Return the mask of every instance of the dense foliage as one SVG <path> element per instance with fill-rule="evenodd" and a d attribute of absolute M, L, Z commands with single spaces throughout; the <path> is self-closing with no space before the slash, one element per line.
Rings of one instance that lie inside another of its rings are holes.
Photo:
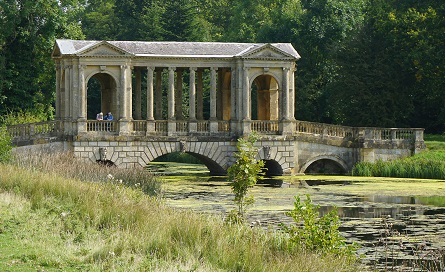
<path fill-rule="evenodd" d="M 296 119 L 356 126 L 407 127 L 422 127 L 433 133 L 443 133 L 445 124 L 444 29 L 444 1 L 430 0 L 423 1 L 413 0 L 402 1 L 392 0 L 265 0 L 255 1 L 233 0 L 183 0 L 179 1 L 151 0 L 19 0 L 2 0 L 0 7 L 0 115 L 21 109 L 32 109 L 51 117 L 54 105 L 55 79 L 54 66 L 50 57 L 55 38 L 111 40 L 205 41 L 252 42 L 291 42 L 301 56 L 296 74 Z"/>

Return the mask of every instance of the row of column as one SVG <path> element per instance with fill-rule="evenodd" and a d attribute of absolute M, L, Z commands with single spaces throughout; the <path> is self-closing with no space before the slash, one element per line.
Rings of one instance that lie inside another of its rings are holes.
<path fill-rule="evenodd" d="M 161 88 L 162 74 L 162 69 L 148 66 L 147 69 L 147 120 L 158 120 L 162 119 L 162 92 Z M 182 107 L 182 99 L 183 69 L 178 69 L 175 67 L 168 67 L 168 74 L 167 107 L 168 107 L 167 120 L 183 119 Z M 189 120 L 203 120 L 203 70 L 192 66 L 189 70 Z M 217 120 L 217 68 L 210 68 L 210 120 Z M 135 69 L 135 76 L 136 85 L 135 90 L 135 118 L 138 120 L 142 119 L 141 107 L 142 97 L 141 87 L 142 81 L 141 69 Z M 175 78 L 175 71 L 176 73 L 176 81 Z"/>
<path fill-rule="evenodd" d="M 86 120 L 86 78 L 85 71 L 87 67 L 78 63 L 57 62 L 56 67 L 56 85 L 58 92 L 56 92 L 56 118 L 69 118 Z M 222 88 L 230 89 L 229 104 L 230 112 L 227 116 L 234 120 L 250 120 L 251 114 L 251 95 L 250 68 L 243 66 L 242 62 L 237 62 L 236 67 L 231 68 L 230 86 Z M 147 120 L 162 120 L 162 92 L 161 88 L 163 68 L 158 68 L 147 66 Z M 182 106 L 182 73 L 184 68 L 168 67 L 167 116 L 168 120 L 182 119 L 182 108 L 174 105 Z M 190 67 L 189 92 L 189 120 L 203 120 L 203 68 Z M 119 119 L 130 120 L 132 116 L 132 68 L 128 65 L 120 65 L 120 83 L 117 82 L 119 107 Z M 282 91 L 280 96 L 279 117 L 284 120 L 292 120 L 294 116 L 294 68 L 283 68 L 282 77 Z M 222 106 L 217 106 L 217 101 L 223 99 L 217 96 L 217 74 L 218 68 L 210 67 L 210 120 L 217 120 L 217 108 Z M 135 118 L 141 120 L 141 69 L 135 69 L 136 91 L 135 97 L 136 103 Z M 175 71 L 177 73 L 175 82 Z"/>
<path fill-rule="evenodd" d="M 237 66 L 239 78 L 236 80 L 236 73 L 235 69 L 231 69 L 230 104 L 230 116 L 233 120 L 240 116 L 242 120 L 250 120 L 251 116 L 251 85 L 250 80 L 249 67 Z M 158 120 L 162 119 L 162 101 L 161 80 L 162 68 L 147 67 L 147 120 Z M 174 67 L 168 67 L 168 88 L 167 97 L 168 109 L 167 120 L 183 119 L 182 108 L 182 100 L 183 68 L 177 69 Z M 189 120 L 203 120 L 203 70 L 192 67 L 188 69 L 190 74 L 189 84 L 190 88 L 189 93 Z M 282 90 L 280 112 L 280 117 L 284 120 L 294 120 L 294 68 L 283 68 Z M 210 67 L 210 120 L 217 120 L 217 111 L 221 105 L 217 106 L 217 101 L 223 98 L 217 98 L 217 68 Z M 138 121 L 142 118 L 141 111 L 141 70 L 137 68 L 135 77 L 136 81 L 136 92 L 135 96 L 136 102 L 135 117 Z M 156 80 L 152 77 L 156 71 Z M 156 110 L 154 107 L 154 97 L 156 102 Z M 156 88 L 154 95 L 154 84 Z M 175 72 L 177 73 L 175 82 Z"/>

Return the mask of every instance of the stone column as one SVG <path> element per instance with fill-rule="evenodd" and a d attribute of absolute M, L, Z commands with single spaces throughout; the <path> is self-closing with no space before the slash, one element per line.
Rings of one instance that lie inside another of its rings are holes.
<path fill-rule="evenodd" d="M 78 132 L 79 134 L 86 133 L 87 131 L 87 110 L 86 105 L 87 101 L 86 94 L 85 70 L 86 66 L 84 65 L 79 65 L 79 110 L 77 124 Z"/>
<path fill-rule="evenodd" d="M 70 99 L 71 106 L 70 111 L 70 116 L 72 119 L 72 121 L 77 120 L 77 118 L 79 111 L 79 73 L 78 60 L 73 60 L 72 63 L 73 61 L 70 71 L 70 79 L 71 85 L 70 94 L 71 92 Z M 74 130 L 78 129 L 77 128 L 73 123 L 73 130 Z"/>
<path fill-rule="evenodd" d="M 216 72 L 216 68 L 212 67 L 211 69 L 210 67 L 210 120 L 215 120 L 217 119 L 216 114 L 216 79 L 217 81 Z"/>
<path fill-rule="evenodd" d="M 64 69 L 65 85 L 64 107 L 65 111 L 64 116 L 65 119 L 67 119 L 71 118 L 70 113 L 71 104 L 70 103 L 70 89 L 71 91 L 70 84 L 70 77 L 71 71 L 70 73 L 71 67 L 70 65 L 66 65 Z"/>
<path fill-rule="evenodd" d="M 138 68 L 136 68 L 135 71 L 136 92 L 135 95 L 135 118 L 136 120 L 140 120 L 142 119 L 141 106 L 142 95 L 141 82 L 141 70 Z"/>
<path fill-rule="evenodd" d="M 296 68 L 292 68 L 290 72 L 290 111 L 290 118 L 291 120 L 295 120 L 295 74 Z"/>
<path fill-rule="evenodd" d="M 236 93 L 236 72 L 235 68 L 232 67 L 231 70 L 231 88 L 230 92 L 231 102 L 231 110 L 230 119 L 232 120 L 236 120 L 236 110 L 237 106 Z"/>
<path fill-rule="evenodd" d="M 238 125 L 237 110 L 238 106 L 237 97 L 237 74 L 236 67 L 231 67 L 231 89 L 230 93 L 231 99 L 230 98 L 231 103 L 229 104 L 231 104 L 230 109 L 231 107 L 230 120 L 230 127 L 231 133 L 238 134 L 237 131 Z"/>
<path fill-rule="evenodd" d="M 155 119 L 158 120 L 162 120 L 162 90 L 161 86 L 162 80 L 162 70 L 163 69 L 160 68 L 156 69 L 156 81 L 155 100 L 156 104 L 155 115 Z"/>
<path fill-rule="evenodd" d="M 218 132 L 218 123 L 216 115 L 216 111 L 217 107 L 216 102 L 216 95 L 217 89 L 216 91 L 217 79 L 217 75 L 216 68 L 212 67 L 210 69 L 210 117 L 209 121 L 210 131 L 211 133 L 216 132 Z"/>
<path fill-rule="evenodd" d="M 190 119 L 189 126 L 189 131 L 192 132 L 196 132 L 197 130 L 196 109 L 196 99 L 195 101 L 196 94 L 195 73 L 197 69 L 198 68 L 192 67 L 190 69 L 190 75 L 189 84 L 190 88 L 189 97 L 189 121 Z"/>
<path fill-rule="evenodd" d="M 79 65 L 79 86 L 80 96 L 79 100 L 80 104 L 79 119 L 86 119 L 87 113 L 86 105 L 87 101 L 86 87 L 85 76 L 85 70 L 86 66 L 84 65 Z"/>
<path fill-rule="evenodd" d="M 153 94 L 153 86 L 154 78 L 153 80 L 154 67 L 147 67 L 147 99 L 146 97 L 147 103 L 147 122 L 146 135 L 151 135 L 149 134 L 155 132 L 155 130 L 154 115 L 153 117 L 154 112 L 153 103 L 154 105 Z"/>
<path fill-rule="evenodd" d="M 120 85 L 119 100 L 119 115 L 120 113 L 119 122 L 119 135 L 127 135 L 130 133 L 131 123 L 130 125 L 131 114 L 131 110 L 132 103 L 131 98 L 132 94 L 131 89 L 131 68 L 127 65 L 121 65 Z"/>
<path fill-rule="evenodd" d="M 289 135 L 291 134 L 293 130 L 292 123 L 290 119 L 290 90 L 290 79 L 289 81 L 290 75 L 290 68 L 283 67 L 283 71 L 282 92 L 283 101 L 282 108 L 282 118 L 280 123 L 281 127 L 280 130 L 282 133 L 282 135 Z"/>
<path fill-rule="evenodd" d="M 250 96 L 251 90 L 250 92 L 249 73 L 249 67 L 244 67 L 243 70 L 243 120 L 250 120 L 251 114 L 250 116 L 251 104 Z"/>
<path fill-rule="evenodd" d="M 189 104 L 189 119 L 192 120 L 196 120 L 196 99 L 195 101 L 196 93 L 195 74 L 197 68 L 191 67 L 190 70 L 190 85 Z"/>
<path fill-rule="evenodd" d="M 60 87 L 61 81 L 60 76 L 61 78 L 61 70 L 60 61 L 58 60 L 56 60 L 56 66 L 55 64 L 56 74 L 56 89 L 55 108 L 55 119 L 58 120 L 61 118 L 60 112 L 61 108 L 60 99 L 61 101 L 61 92 Z"/>
<path fill-rule="evenodd" d="M 243 70 L 243 87 L 242 91 L 243 103 L 242 109 L 243 113 L 242 130 L 242 134 L 245 135 L 250 134 L 251 130 L 251 101 L 250 97 L 251 93 L 249 79 L 249 67 L 244 67 Z"/>
<path fill-rule="evenodd" d="M 182 92 L 183 94 L 182 88 L 183 80 L 182 78 L 183 70 L 184 69 L 180 68 L 176 70 L 176 80 L 175 99 L 175 115 L 177 120 L 183 120 L 182 103 Z"/>
<path fill-rule="evenodd" d="M 153 76 L 154 68 L 152 67 L 147 67 L 147 120 L 154 120 L 154 115 L 153 117 L 154 112 L 153 103 L 154 105 L 153 94 Z"/>
<path fill-rule="evenodd" d="M 202 69 L 198 69 L 197 72 L 197 114 L 197 118 L 198 120 L 202 120 L 204 119 L 203 114 L 203 71 Z"/>
<path fill-rule="evenodd" d="M 283 68 L 283 73 L 282 92 L 283 97 L 282 114 L 282 119 L 285 120 L 289 120 L 289 113 L 290 109 L 289 98 L 289 76 L 290 68 Z"/>
<path fill-rule="evenodd" d="M 174 85 L 175 69 L 177 68 L 173 67 L 169 67 L 168 90 L 168 120 L 175 120 L 175 104 Z"/>
<path fill-rule="evenodd" d="M 125 65 L 121 65 L 120 67 L 121 71 L 120 80 L 120 92 L 117 94 L 120 94 L 119 99 L 119 111 L 120 119 L 127 119 L 126 112 L 126 82 L 126 72 L 127 66 Z"/>
<path fill-rule="evenodd" d="M 175 110 L 175 95 L 174 93 L 175 85 L 174 81 L 175 77 L 175 67 L 169 67 L 168 70 L 169 70 L 168 85 L 168 136 L 174 136 L 176 132 Z"/>
<path fill-rule="evenodd" d="M 133 119 L 132 106 L 133 106 L 132 101 L 132 67 L 128 66 L 127 70 L 126 79 L 126 99 L 127 101 L 126 106 L 127 113 L 126 115 L 127 119 L 131 120 Z"/>

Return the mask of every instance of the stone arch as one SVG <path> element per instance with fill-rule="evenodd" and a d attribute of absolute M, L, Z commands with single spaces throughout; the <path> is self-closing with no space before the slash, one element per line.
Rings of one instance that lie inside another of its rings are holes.
<path fill-rule="evenodd" d="M 253 120 L 279 120 L 279 93 L 280 82 L 276 76 L 272 74 L 268 73 L 260 73 L 254 75 L 251 79 L 251 86 L 250 84 L 252 110 L 251 117 L 253 117 Z"/>
<path fill-rule="evenodd" d="M 115 76 L 110 72 L 106 70 L 102 71 L 97 70 L 93 72 L 86 77 L 86 83 L 87 87 L 86 89 L 87 111 L 87 116 L 90 120 L 95 118 L 95 113 L 101 112 L 106 113 L 110 111 L 111 112 L 116 115 L 119 112 L 117 98 L 117 91 L 119 82 Z M 99 95 L 100 98 L 94 98 L 95 95 L 90 93 L 88 88 L 91 83 L 90 80 L 94 79 L 98 82 L 100 86 Z M 91 103 L 89 103 L 89 98 L 93 98 L 93 103 L 101 103 L 96 109 L 90 109 L 93 107 Z M 97 99 L 100 102 L 96 102 Z"/>
<path fill-rule="evenodd" d="M 177 142 L 148 142 L 139 156 L 139 164 L 143 167 L 155 159 L 166 154 L 177 152 L 182 152 L 190 154 L 200 160 L 209 170 L 212 175 L 222 175 L 226 174 L 226 158 L 220 143 L 223 142 L 190 142 L 181 141 Z"/>
<path fill-rule="evenodd" d="M 280 176 L 284 174 L 283 168 L 282 167 L 277 161 L 273 160 L 263 160 L 265 164 L 264 163 L 265 175 L 268 176 Z"/>
<path fill-rule="evenodd" d="M 265 161 L 265 167 L 269 170 L 266 175 L 273 176 L 277 176 L 286 174 L 290 174 L 293 167 L 293 164 L 286 160 L 288 156 L 284 156 L 282 152 L 278 150 L 278 147 L 272 145 L 272 143 L 265 142 L 261 148 L 259 148 L 258 153 L 256 159 Z M 287 150 L 286 154 L 288 155 L 291 153 Z"/>
<path fill-rule="evenodd" d="M 307 173 L 306 171 L 313 165 L 320 164 L 322 170 L 326 170 L 328 172 L 319 172 L 322 173 L 340 173 L 338 174 L 346 173 L 349 169 L 347 164 L 344 160 L 337 156 L 333 155 L 322 155 L 315 157 L 305 162 L 300 169 L 299 173 Z M 332 172 L 334 171 L 340 171 L 338 172 Z"/>

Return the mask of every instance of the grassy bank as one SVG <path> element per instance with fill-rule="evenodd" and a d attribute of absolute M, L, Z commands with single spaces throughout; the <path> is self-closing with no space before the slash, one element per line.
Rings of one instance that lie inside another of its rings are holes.
<path fill-rule="evenodd" d="M 73 177 L 87 175 L 77 175 L 63 176 L 56 172 L 49 172 L 40 165 L 31 170 L 23 163 L 19 165 L 0 165 L 0 270 L 19 271 L 281 271 L 355 271 L 359 270 L 349 258 L 306 251 L 300 248 L 291 248 L 287 236 L 277 232 L 269 232 L 244 226 L 228 225 L 216 217 L 169 208 L 155 196 L 145 195 L 141 188 L 125 186 L 125 182 L 104 180 L 100 174 L 93 182 L 87 182 L 83 179 Z M 61 170 L 48 164 L 47 168 Z"/>
<path fill-rule="evenodd" d="M 389 161 L 378 161 L 374 163 L 361 162 L 356 164 L 352 171 L 352 175 L 357 176 L 389 177 L 410 178 L 437 179 L 445 179 L 445 153 L 444 136 L 440 135 L 426 135 L 425 140 L 426 150 L 410 157 Z"/>

